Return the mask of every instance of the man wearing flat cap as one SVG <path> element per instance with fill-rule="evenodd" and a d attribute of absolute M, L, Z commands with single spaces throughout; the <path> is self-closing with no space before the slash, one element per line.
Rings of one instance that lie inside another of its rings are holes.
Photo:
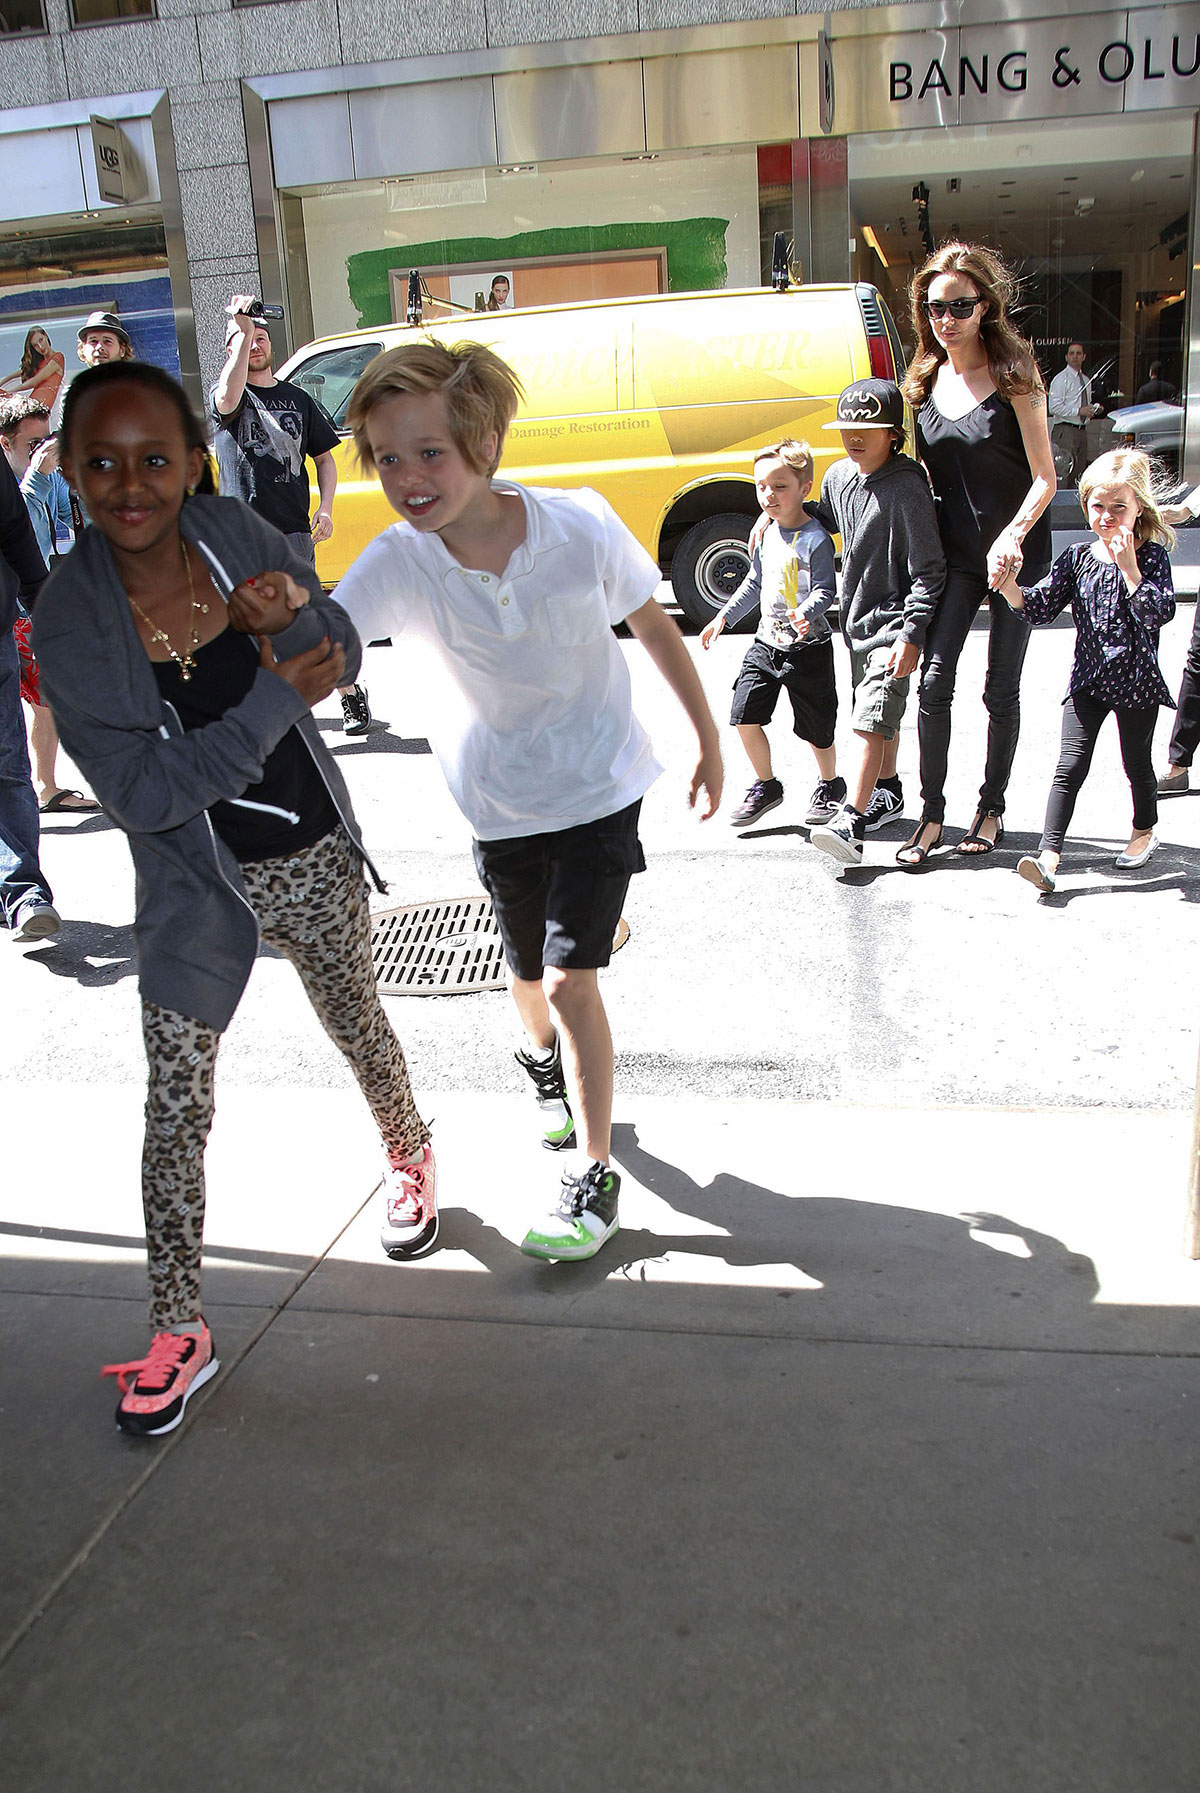
<path fill-rule="evenodd" d="M 118 315 L 112 311 L 98 310 L 90 314 L 77 333 L 77 358 L 87 367 L 95 367 L 110 361 L 135 359 L 130 338 Z M 50 413 L 49 432 L 56 435 L 61 426 L 63 404 L 70 383 L 69 378 L 61 384 Z"/>

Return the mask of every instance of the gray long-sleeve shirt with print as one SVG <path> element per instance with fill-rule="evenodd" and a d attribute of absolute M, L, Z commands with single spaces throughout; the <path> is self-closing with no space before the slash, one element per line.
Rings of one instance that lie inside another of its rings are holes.
<path fill-rule="evenodd" d="M 759 604 L 761 609 L 757 638 L 775 649 L 789 651 L 830 639 L 831 631 L 825 613 L 836 597 L 835 561 L 832 542 L 825 528 L 811 519 L 796 529 L 786 529 L 774 522 L 769 525 L 743 582 L 719 614 L 724 627 L 732 626 Z M 807 630 L 800 635 L 795 624 L 808 624 Z"/>

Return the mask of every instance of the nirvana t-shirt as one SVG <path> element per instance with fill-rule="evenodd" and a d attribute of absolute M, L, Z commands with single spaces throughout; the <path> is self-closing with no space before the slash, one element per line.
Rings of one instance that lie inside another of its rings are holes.
<path fill-rule="evenodd" d="M 226 416 L 217 411 L 215 389 L 211 397 L 211 413 L 216 426 L 215 443 L 222 495 L 239 497 L 285 534 L 306 533 L 310 526 L 310 485 L 304 459 L 335 449 L 340 438 L 328 416 L 304 389 L 285 380 L 264 388 L 247 385 L 237 410 Z"/>

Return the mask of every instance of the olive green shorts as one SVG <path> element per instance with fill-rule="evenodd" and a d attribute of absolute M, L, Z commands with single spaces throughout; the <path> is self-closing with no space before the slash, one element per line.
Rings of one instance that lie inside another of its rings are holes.
<path fill-rule="evenodd" d="M 850 646 L 853 693 L 852 728 L 861 734 L 878 734 L 889 740 L 895 738 L 905 711 L 911 676 L 896 678 L 885 669 L 894 651 L 894 645 L 876 647 L 866 651 Z"/>

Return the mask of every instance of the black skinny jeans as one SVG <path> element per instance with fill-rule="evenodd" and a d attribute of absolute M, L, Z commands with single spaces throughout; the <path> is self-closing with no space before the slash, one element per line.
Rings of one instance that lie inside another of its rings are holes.
<path fill-rule="evenodd" d="M 1019 732 L 1019 693 L 1021 673 L 1031 629 L 998 593 L 988 593 L 986 575 L 952 567 L 948 572 L 944 592 L 928 632 L 920 690 L 918 720 L 923 813 L 929 821 L 942 822 L 945 812 L 945 785 L 951 728 L 951 710 L 958 662 L 977 611 L 986 598 L 990 603 L 988 664 L 983 696 L 989 719 L 984 780 L 979 793 L 979 810 L 1002 813 Z"/>
<path fill-rule="evenodd" d="M 1152 763 L 1152 743 L 1159 707 L 1120 708 L 1084 694 L 1077 694 L 1064 704 L 1060 759 L 1052 783 L 1040 848 L 1060 853 L 1079 791 L 1089 771 L 1099 731 L 1110 711 L 1117 719 L 1122 759 L 1134 798 L 1133 830 L 1150 829 L 1158 819 L 1156 781 Z"/>
<path fill-rule="evenodd" d="M 1167 754 L 1172 765 L 1191 766 L 1197 748 L 1200 744 L 1200 600 L 1196 606 L 1195 618 L 1178 698 L 1178 707 Z"/>

